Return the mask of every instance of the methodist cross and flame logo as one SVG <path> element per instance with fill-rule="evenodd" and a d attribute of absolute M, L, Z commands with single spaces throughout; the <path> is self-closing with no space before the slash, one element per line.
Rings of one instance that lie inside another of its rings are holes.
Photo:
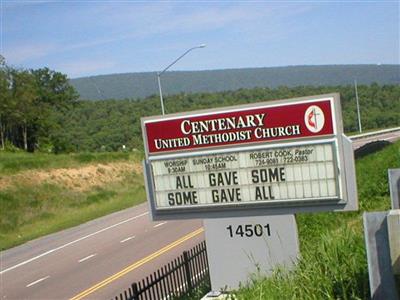
<path fill-rule="evenodd" d="M 317 133 L 321 131 L 324 126 L 325 120 L 324 114 L 322 110 L 319 106 L 313 105 L 306 110 L 304 118 L 304 119 L 307 129 L 313 133 Z"/>

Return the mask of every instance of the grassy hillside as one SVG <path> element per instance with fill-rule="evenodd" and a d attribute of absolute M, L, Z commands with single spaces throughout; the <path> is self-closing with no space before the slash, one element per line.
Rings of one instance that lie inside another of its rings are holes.
<path fill-rule="evenodd" d="M 143 177 L 138 157 L 121 153 L 62 155 L 33 154 L 19 153 L 0 153 L 0 251 L 12 247 L 38 237 L 80 224 L 89 220 L 144 202 L 146 198 L 143 183 Z"/>
<path fill-rule="evenodd" d="M 390 209 L 390 201 L 388 187 L 387 168 L 400 168 L 400 141 L 381 151 L 358 160 L 356 164 L 357 180 L 360 208 L 360 212 L 337 213 L 300 214 L 296 216 L 298 225 L 302 257 L 293 271 L 276 270 L 273 276 L 266 279 L 256 277 L 249 286 L 241 288 L 237 293 L 238 299 L 369 299 L 369 287 L 367 265 L 363 232 L 362 215 L 364 211 L 385 211 Z"/>
<path fill-rule="evenodd" d="M 381 84 L 398 84 L 400 80 L 399 65 L 326 65 L 324 66 L 297 66 L 262 68 L 251 68 L 219 70 L 180 72 L 173 71 L 165 73 L 162 78 L 163 92 L 167 95 L 182 93 L 233 91 L 243 88 L 267 87 L 274 88 L 281 86 L 291 87 L 308 85 L 321 86 L 352 85 L 355 79 L 361 84 L 370 84 L 374 82 Z M 132 73 L 104 75 L 72 79 L 70 83 L 77 89 L 81 99 L 94 100 L 136 98 L 143 98 L 158 93 L 158 89 L 155 72 L 147 72 L 145 73 Z"/>
<path fill-rule="evenodd" d="M 92 163 L 109 163 L 115 161 L 128 161 L 130 156 L 129 153 L 123 152 L 92 153 L 62 154 L 57 155 L 41 153 L 34 153 L 18 152 L 14 153 L 10 152 L 0 152 L 0 176 L 17 173 L 25 170 L 40 169 L 63 168 L 74 167 Z"/>

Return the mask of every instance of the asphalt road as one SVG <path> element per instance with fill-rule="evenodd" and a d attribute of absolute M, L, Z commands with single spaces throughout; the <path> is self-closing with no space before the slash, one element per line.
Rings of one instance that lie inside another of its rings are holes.
<path fill-rule="evenodd" d="M 128 287 L 133 282 L 142 279 L 178 256 L 186 249 L 189 249 L 204 239 L 201 220 L 157 222 L 151 222 L 146 203 L 126 210 L 106 216 L 70 229 L 32 241 L 20 246 L 0 253 L 0 299 L 111 299 Z M 400 133 L 398 131 L 377 136 L 367 137 L 353 141 L 353 148 L 356 149 L 367 143 L 380 139 L 388 140 L 392 142 L 400 139 Z"/>
<path fill-rule="evenodd" d="M 35 240 L 1 253 L 1 299 L 111 299 L 128 287 L 133 281 L 140 280 L 175 258 L 181 254 L 185 249 L 189 249 L 204 239 L 201 220 L 181 221 L 151 222 L 146 203 L 132 208 L 100 218 L 80 226 Z"/>

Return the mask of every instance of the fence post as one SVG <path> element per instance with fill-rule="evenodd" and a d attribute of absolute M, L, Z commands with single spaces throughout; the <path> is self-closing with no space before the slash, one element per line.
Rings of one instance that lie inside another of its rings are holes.
<path fill-rule="evenodd" d="M 139 300 L 139 295 L 137 283 L 136 282 L 132 284 L 132 288 L 133 294 L 131 299 L 134 300 Z"/>
<path fill-rule="evenodd" d="M 183 252 L 184 264 L 185 271 L 187 282 L 188 290 L 189 294 L 191 292 L 193 287 L 192 286 L 192 282 L 190 272 L 190 266 L 189 255 L 187 251 L 185 251 Z"/>

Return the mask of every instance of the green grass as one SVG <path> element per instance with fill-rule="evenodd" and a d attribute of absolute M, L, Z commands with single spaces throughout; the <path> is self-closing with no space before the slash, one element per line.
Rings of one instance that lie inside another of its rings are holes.
<path fill-rule="evenodd" d="M 400 168 L 400 141 L 381 151 L 358 160 L 356 166 L 360 211 L 343 213 L 300 214 L 296 216 L 302 256 L 296 267 L 290 271 L 278 268 L 270 278 L 254 278 L 251 284 L 238 290 L 236 294 L 239 299 L 367 299 L 369 295 L 369 286 L 362 223 L 362 213 L 365 211 L 390 210 L 390 200 L 388 191 L 387 168 Z M 134 205 L 146 201 L 142 175 L 130 174 L 123 181 L 95 188 L 88 192 L 77 192 L 56 185 L 44 184 L 35 187 L 17 186 L 5 191 L 0 192 L 0 249 L 6 249 L 32 239 L 67 228 Z M 58 162 L 58 166 L 62 166 L 97 161 L 82 155 L 79 162 L 74 158 L 65 158 Z M 27 162 L 29 155 L 23 154 L 22 170 L 32 168 Z M 41 166 L 52 167 L 48 158 Z"/>
<path fill-rule="evenodd" d="M 204 278 L 201 284 L 196 288 L 190 292 L 186 295 L 178 297 L 179 296 L 174 296 L 173 295 L 172 300 L 187 300 L 200 299 L 210 291 L 210 281 L 209 276 L 208 278 Z"/>
<path fill-rule="evenodd" d="M 55 154 L 33 153 L 19 152 L 15 153 L 0 151 L 0 175 L 8 175 L 17 173 L 22 171 L 34 169 L 68 168 L 91 163 L 108 163 L 118 161 L 127 161 L 131 159 L 136 159 L 140 154 L 135 153 L 119 152 L 86 153 L 70 154 Z"/>
<path fill-rule="evenodd" d="M 278 268 L 269 278 L 255 278 L 251 284 L 238 290 L 236 294 L 239 299 L 369 299 L 369 287 L 367 265 L 363 234 L 362 215 L 364 211 L 384 211 L 390 209 L 390 201 L 388 187 L 387 168 L 400 168 L 400 141 L 379 152 L 356 161 L 357 183 L 360 208 L 359 212 L 335 213 L 301 214 L 296 216 L 298 226 L 301 251 L 301 258 L 295 268 L 291 271 Z"/>
<path fill-rule="evenodd" d="M 125 179 L 119 182 L 106 185 L 101 187 L 97 187 L 87 192 L 80 192 L 71 190 L 57 185 L 49 184 L 42 184 L 36 187 L 28 186 L 16 186 L 11 189 L 0 191 L 0 249 L 3 250 L 23 243 L 38 237 L 71 227 L 113 212 L 136 205 L 145 201 L 146 197 L 143 182 L 143 176 L 140 174 L 126 174 Z"/>

